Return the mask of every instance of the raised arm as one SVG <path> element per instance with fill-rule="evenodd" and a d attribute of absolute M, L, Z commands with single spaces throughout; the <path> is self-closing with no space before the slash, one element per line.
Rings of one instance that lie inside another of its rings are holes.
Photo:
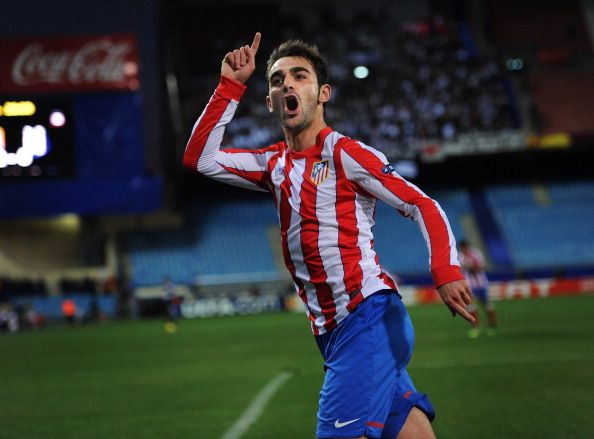
<path fill-rule="evenodd" d="M 221 64 L 221 76 L 220 81 L 213 95 L 202 113 L 194 125 L 191 136 L 186 146 L 183 161 L 185 167 L 222 182 L 256 190 L 268 190 L 268 184 L 266 171 L 268 161 L 275 152 L 274 148 L 269 148 L 257 150 L 220 150 L 226 126 L 232 119 L 241 98 L 246 88 L 245 83 L 255 70 L 255 58 L 261 39 L 261 35 L 258 31 L 255 35 L 251 46 L 243 46 L 226 54 Z"/>

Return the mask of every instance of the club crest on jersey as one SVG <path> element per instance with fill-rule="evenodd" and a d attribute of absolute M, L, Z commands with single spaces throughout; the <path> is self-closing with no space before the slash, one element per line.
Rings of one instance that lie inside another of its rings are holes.
<path fill-rule="evenodd" d="M 313 165 L 311 174 L 310 179 L 314 184 L 318 185 L 322 183 L 326 180 L 329 175 L 329 164 L 327 159 L 323 161 L 315 162 Z"/>

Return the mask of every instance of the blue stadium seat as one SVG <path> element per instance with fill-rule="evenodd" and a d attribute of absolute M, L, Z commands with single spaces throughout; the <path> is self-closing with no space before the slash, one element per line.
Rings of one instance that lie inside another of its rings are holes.
<path fill-rule="evenodd" d="M 133 279 L 137 286 L 160 285 L 167 276 L 179 284 L 194 284 L 199 277 L 211 276 L 240 275 L 245 274 L 246 279 L 255 274 L 272 277 L 277 274 L 276 264 L 268 241 L 267 228 L 277 224 L 277 217 L 273 206 L 269 200 L 253 200 L 249 201 L 226 201 L 194 212 L 195 226 L 179 231 L 171 231 L 135 233 L 128 236 L 128 242 Z"/>
<path fill-rule="evenodd" d="M 544 186 L 548 193 L 550 202 L 543 205 L 535 200 L 532 188 L 527 185 L 510 185 L 495 187 L 486 191 L 487 197 L 512 257 L 515 266 L 522 269 L 545 268 L 558 268 L 594 265 L 594 182 L 575 182 L 550 184 Z"/>
<path fill-rule="evenodd" d="M 389 206 L 382 202 L 378 202 L 376 209 L 376 225 L 374 229 L 375 247 L 381 262 L 388 270 L 399 276 L 406 278 L 407 275 L 420 275 L 429 273 L 429 254 L 421 232 L 416 223 L 410 219 L 403 217 Z M 464 236 L 461 221 L 461 216 L 473 212 L 468 193 L 464 190 L 450 190 L 428 194 L 438 202 L 448 217 L 453 234 L 458 238 Z"/>
<path fill-rule="evenodd" d="M 133 278 L 137 285 L 159 285 L 166 276 L 179 283 L 192 284 L 200 277 L 219 276 L 274 276 L 279 274 L 268 239 L 267 229 L 278 226 L 278 217 L 270 200 L 223 201 L 207 209 L 196 210 L 194 225 L 181 231 L 169 231 L 131 234 L 128 239 Z M 548 203 L 536 202 L 532 186 L 526 185 L 510 185 L 491 187 L 484 193 L 509 251 L 515 267 L 521 269 L 555 268 L 594 265 L 594 182 L 548 184 Z M 421 232 L 413 221 L 402 217 L 385 203 L 378 202 L 376 210 L 375 247 L 381 262 L 387 269 L 402 277 L 428 274 L 428 253 Z M 455 237 L 459 239 L 464 236 L 461 217 L 473 212 L 468 192 L 464 190 L 445 190 L 428 194 L 438 201 L 448 217 Z"/>

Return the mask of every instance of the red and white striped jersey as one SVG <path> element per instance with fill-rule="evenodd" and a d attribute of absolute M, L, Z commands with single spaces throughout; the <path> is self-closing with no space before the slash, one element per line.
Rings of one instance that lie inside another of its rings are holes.
<path fill-rule="evenodd" d="M 488 288 L 488 279 L 485 272 L 485 261 L 482 253 L 480 250 L 473 248 L 469 248 L 465 251 L 460 251 L 459 260 L 461 265 L 462 271 L 471 289 L 479 289 Z"/>
<path fill-rule="evenodd" d="M 185 166 L 219 181 L 252 189 L 272 192 L 278 213 L 284 261 L 293 279 L 299 295 L 306 305 L 314 334 L 321 334 L 335 327 L 366 297 L 379 290 L 397 287 L 393 277 L 380 265 L 375 251 L 372 231 L 376 198 L 382 200 L 417 222 L 426 241 L 430 257 L 430 267 L 436 287 L 462 278 L 455 241 L 445 214 L 437 203 L 395 172 L 382 153 L 360 142 L 342 135 L 328 127 L 318 134 L 316 144 L 300 152 L 290 150 L 284 140 L 259 150 L 220 149 L 225 127 L 231 120 L 246 86 L 222 77 L 217 89 L 195 124 L 184 155 Z"/>

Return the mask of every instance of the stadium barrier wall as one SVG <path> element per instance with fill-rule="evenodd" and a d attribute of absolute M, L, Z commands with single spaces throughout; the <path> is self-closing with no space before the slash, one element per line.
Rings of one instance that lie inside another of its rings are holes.
<path fill-rule="evenodd" d="M 185 300 L 181 308 L 182 316 L 186 318 L 196 318 L 253 314 L 284 311 L 301 312 L 305 311 L 304 305 L 296 294 L 289 294 L 282 296 L 273 294 L 255 295 L 244 294 L 236 296 L 229 296 L 224 294 L 217 297 L 213 297 Z M 567 296 L 585 294 L 594 294 L 594 277 L 581 277 L 583 278 L 560 279 L 551 278 L 547 279 L 502 281 L 491 282 L 489 290 L 490 298 L 495 301 L 515 299 L 542 298 L 556 296 Z M 440 302 L 439 293 L 431 286 L 415 286 L 405 285 L 398 288 L 406 306 L 410 306 Z"/>
<path fill-rule="evenodd" d="M 489 286 L 489 297 L 494 301 L 502 300 L 532 298 L 542 298 L 556 296 L 590 294 L 594 294 L 594 277 L 580 277 L 582 278 L 558 279 L 550 278 L 530 280 L 515 280 L 509 281 L 491 282 Z M 407 304 L 417 304 L 434 303 L 440 301 L 439 295 L 433 287 L 426 286 L 424 287 L 400 287 L 401 293 Z"/>
<path fill-rule="evenodd" d="M 93 301 L 96 301 L 97 311 L 103 316 L 110 318 L 115 318 L 117 309 L 117 297 L 112 295 L 108 296 L 99 296 L 95 298 L 87 294 L 75 294 L 71 295 L 44 297 L 20 297 L 14 300 L 15 304 L 26 307 L 29 306 L 49 320 L 58 320 L 63 318 L 62 303 L 65 299 L 72 299 L 76 305 L 77 313 L 77 319 L 84 319 L 90 315 Z"/>
<path fill-rule="evenodd" d="M 228 296 L 206 298 L 184 301 L 181 307 L 181 312 L 183 317 L 190 318 L 238 315 L 257 314 L 268 312 L 278 312 L 286 308 L 283 298 L 277 295 L 268 294 L 259 296 L 242 295 L 235 297 L 226 297 Z"/>

